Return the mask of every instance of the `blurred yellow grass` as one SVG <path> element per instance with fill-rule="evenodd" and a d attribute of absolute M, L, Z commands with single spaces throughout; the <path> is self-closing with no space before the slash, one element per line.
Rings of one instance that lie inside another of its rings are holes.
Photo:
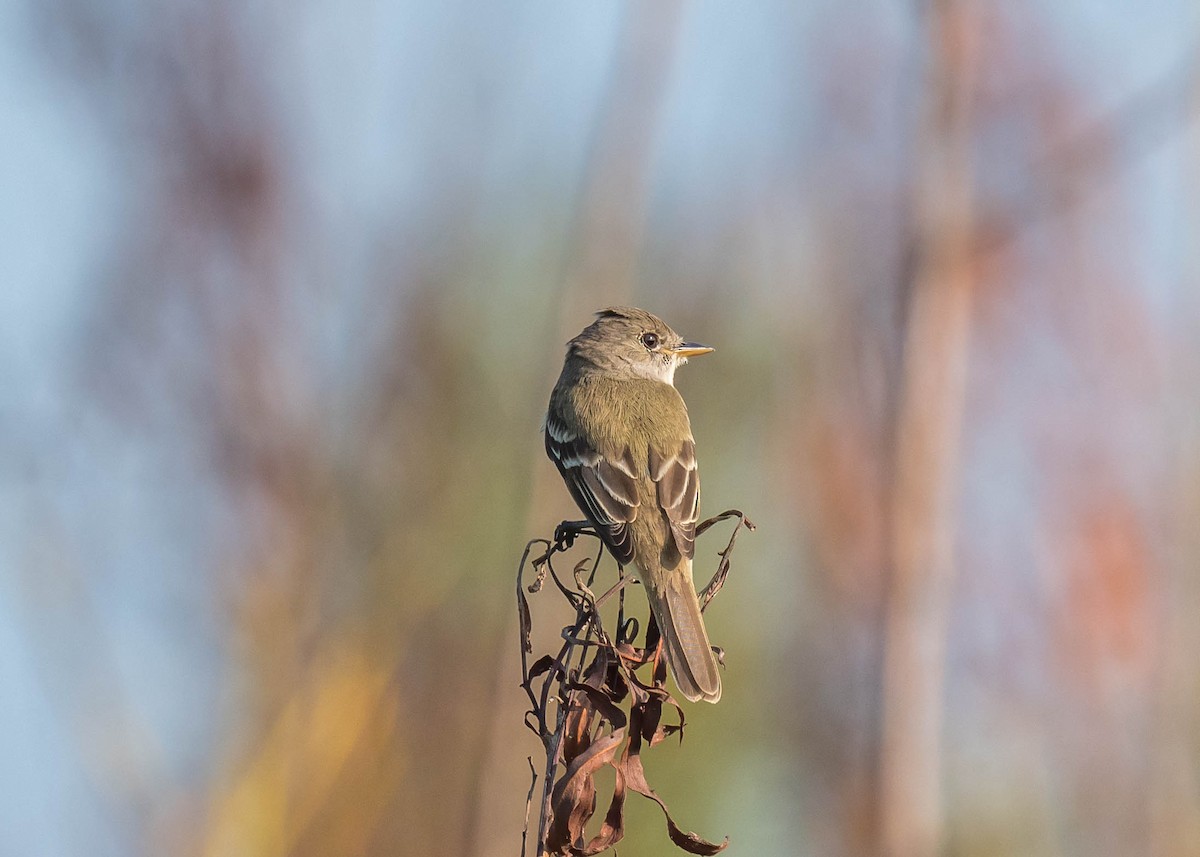
<path fill-rule="evenodd" d="M 397 726 L 398 706 L 395 687 L 391 683 L 394 666 L 380 663 L 367 651 L 363 641 L 338 640 L 318 654 L 243 769 L 229 785 L 218 788 L 212 796 L 213 810 L 203 852 L 207 857 L 250 853 L 264 857 L 292 854 L 304 837 L 317 836 L 341 854 L 361 854 L 371 837 L 379 815 L 403 773 L 403 759 L 388 746 Z M 312 829 L 335 801 L 339 812 L 334 830 L 317 832 Z M 338 791 L 349 792 L 351 801 L 337 801 Z M 352 757 L 358 762 L 355 771 L 347 770 Z"/>

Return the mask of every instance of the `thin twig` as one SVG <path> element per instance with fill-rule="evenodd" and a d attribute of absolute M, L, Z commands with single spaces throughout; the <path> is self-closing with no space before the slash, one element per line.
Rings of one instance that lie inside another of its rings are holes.
<path fill-rule="evenodd" d="M 531 774 L 531 783 L 528 792 L 522 834 L 522 840 L 520 853 L 520 857 L 525 857 L 527 846 L 527 840 L 529 825 L 529 820 L 533 796 L 538 778 L 537 772 L 533 764 L 531 756 L 527 756 L 527 761 Z"/>

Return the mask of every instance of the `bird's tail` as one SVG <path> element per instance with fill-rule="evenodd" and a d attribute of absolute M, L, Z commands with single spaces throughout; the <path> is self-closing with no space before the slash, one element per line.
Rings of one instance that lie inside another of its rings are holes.
<path fill-rule="evenodd" d="M 708 639 L 691 573 L 691 562 L 685 559 L 675 570 L 660 569 L 657 574 L 647 575 L 647 595 L 654 616 L 663 638 L 669 667 L 681 693 L 691 701 L 703 700 L 715 703 L 721 698 L 721 682 L 717 663 Z"/>

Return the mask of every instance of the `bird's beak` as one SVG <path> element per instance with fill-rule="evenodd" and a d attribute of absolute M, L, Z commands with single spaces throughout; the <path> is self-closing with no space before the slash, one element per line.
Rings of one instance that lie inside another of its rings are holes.
<path fill-rule="evenodd" d="M 686 342 L 670 350 L 672 353 L 681 357 L 688 358 L 712 352 L 716 349 L 705 345 L 690 342 Z"/>

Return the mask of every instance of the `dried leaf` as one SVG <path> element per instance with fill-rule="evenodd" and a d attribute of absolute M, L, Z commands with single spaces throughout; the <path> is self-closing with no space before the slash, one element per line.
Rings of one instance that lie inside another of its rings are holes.
<path fill-rule="evenodd" d="M 734 528 L 726 547 L 723 551 L 718 552 L 720 559 L 717 570 L 711 580 L 699 594 L 700 605 L 702 613 L 711 601 L 724 585 L 730 569 L 730 558 L 736 539 L 743 527 L 752 532 L 756 530 L 756 526 L 740 510 L 732 509 L 722 513 L 707 520 L 698 526 L 696 532 L 697 536 L 719 521 L 734 517 L 739 519 L 738 525 Z"/>
<path fill-rule="evenodd" d="M 581 841 L 586 823 L 594 813 L 595 805 L 594 774 L 604 764 L 610 763 L 625 737 L 625 729 L 621 728 L 606 736 L 598 739 L 583 753 L 571 762 L 563 776 L 554 786 L 552 797 L 553 821 L 547 837 L 546 847 L 552 854 L 567 854 L 572 846 Z"/>
<path fill-rule="evenodd" d="M 631 737 L 618 765 L 618 782 L 655 802 L 663 812 L 668 828 L 669 837 L 678 847 L 689 853 L 701 855 L 714 855 L 724 850 L 729 844 L 728 836 L 720 843 L 709 842 L 693 833 L 682 831 L 673 819 L 665 803 L 648 785 L 640 757 L 641 736 L 636 729 L 631 729 Z M 630 719 L 636 725 L 637 715 Z"/>
<path fill-rule="evenodd" d="M 591 839 L 583 849 L 579 849 L 575 853 L 582 855 L 594 855 L 606 850 L 614 845 L 624 837 L 624 824 L 623 813 L 626 791 L 622 778 L 619 766 L 614 765 L 616 772 L 616 783 L 609 809 L 600 830 L 596 836 Z"/>
<path fill-rule="evenodd" d="M 681 707 L 673 697 L 663 691 L 652 695 L 644 708 L 643 722 L 640 733 L 645 741 L 652 747 L 671 735 L 679 733 L 681 742 L 686 719 Z M 664 705 L 669 705 L 674 708 L 678 718 L 678 722 L 673 724 L 662 724 L 662 711 Z"/>
<path fill-rule="evenodd" d="M 627 718 L 624 712 L 610 698 L 605 691 L 586 684 L 577 684 L 570 685 L 570 689 L 586 699 L 589 711 L 597 713 L 605 720 L 617 728 L 625 726 L 627 722 Z"/>
<path fill-rule="evenodd" d="M 520 632 L 522 648 L 525 653 L 532 653 L 531 639 L 532 623 L 530 609 L 523 588 L 518 580 L 517 593 Z"/>
<path fill-rule="evenodd" d="M 563 727 L 562 755 L 565 763 L 569 765 L 576 759 L 586 753 L 592 743 L 592 728 L 595 711 L 580 693 L 573 693 L 569 696 L 568 711 Z"/>

